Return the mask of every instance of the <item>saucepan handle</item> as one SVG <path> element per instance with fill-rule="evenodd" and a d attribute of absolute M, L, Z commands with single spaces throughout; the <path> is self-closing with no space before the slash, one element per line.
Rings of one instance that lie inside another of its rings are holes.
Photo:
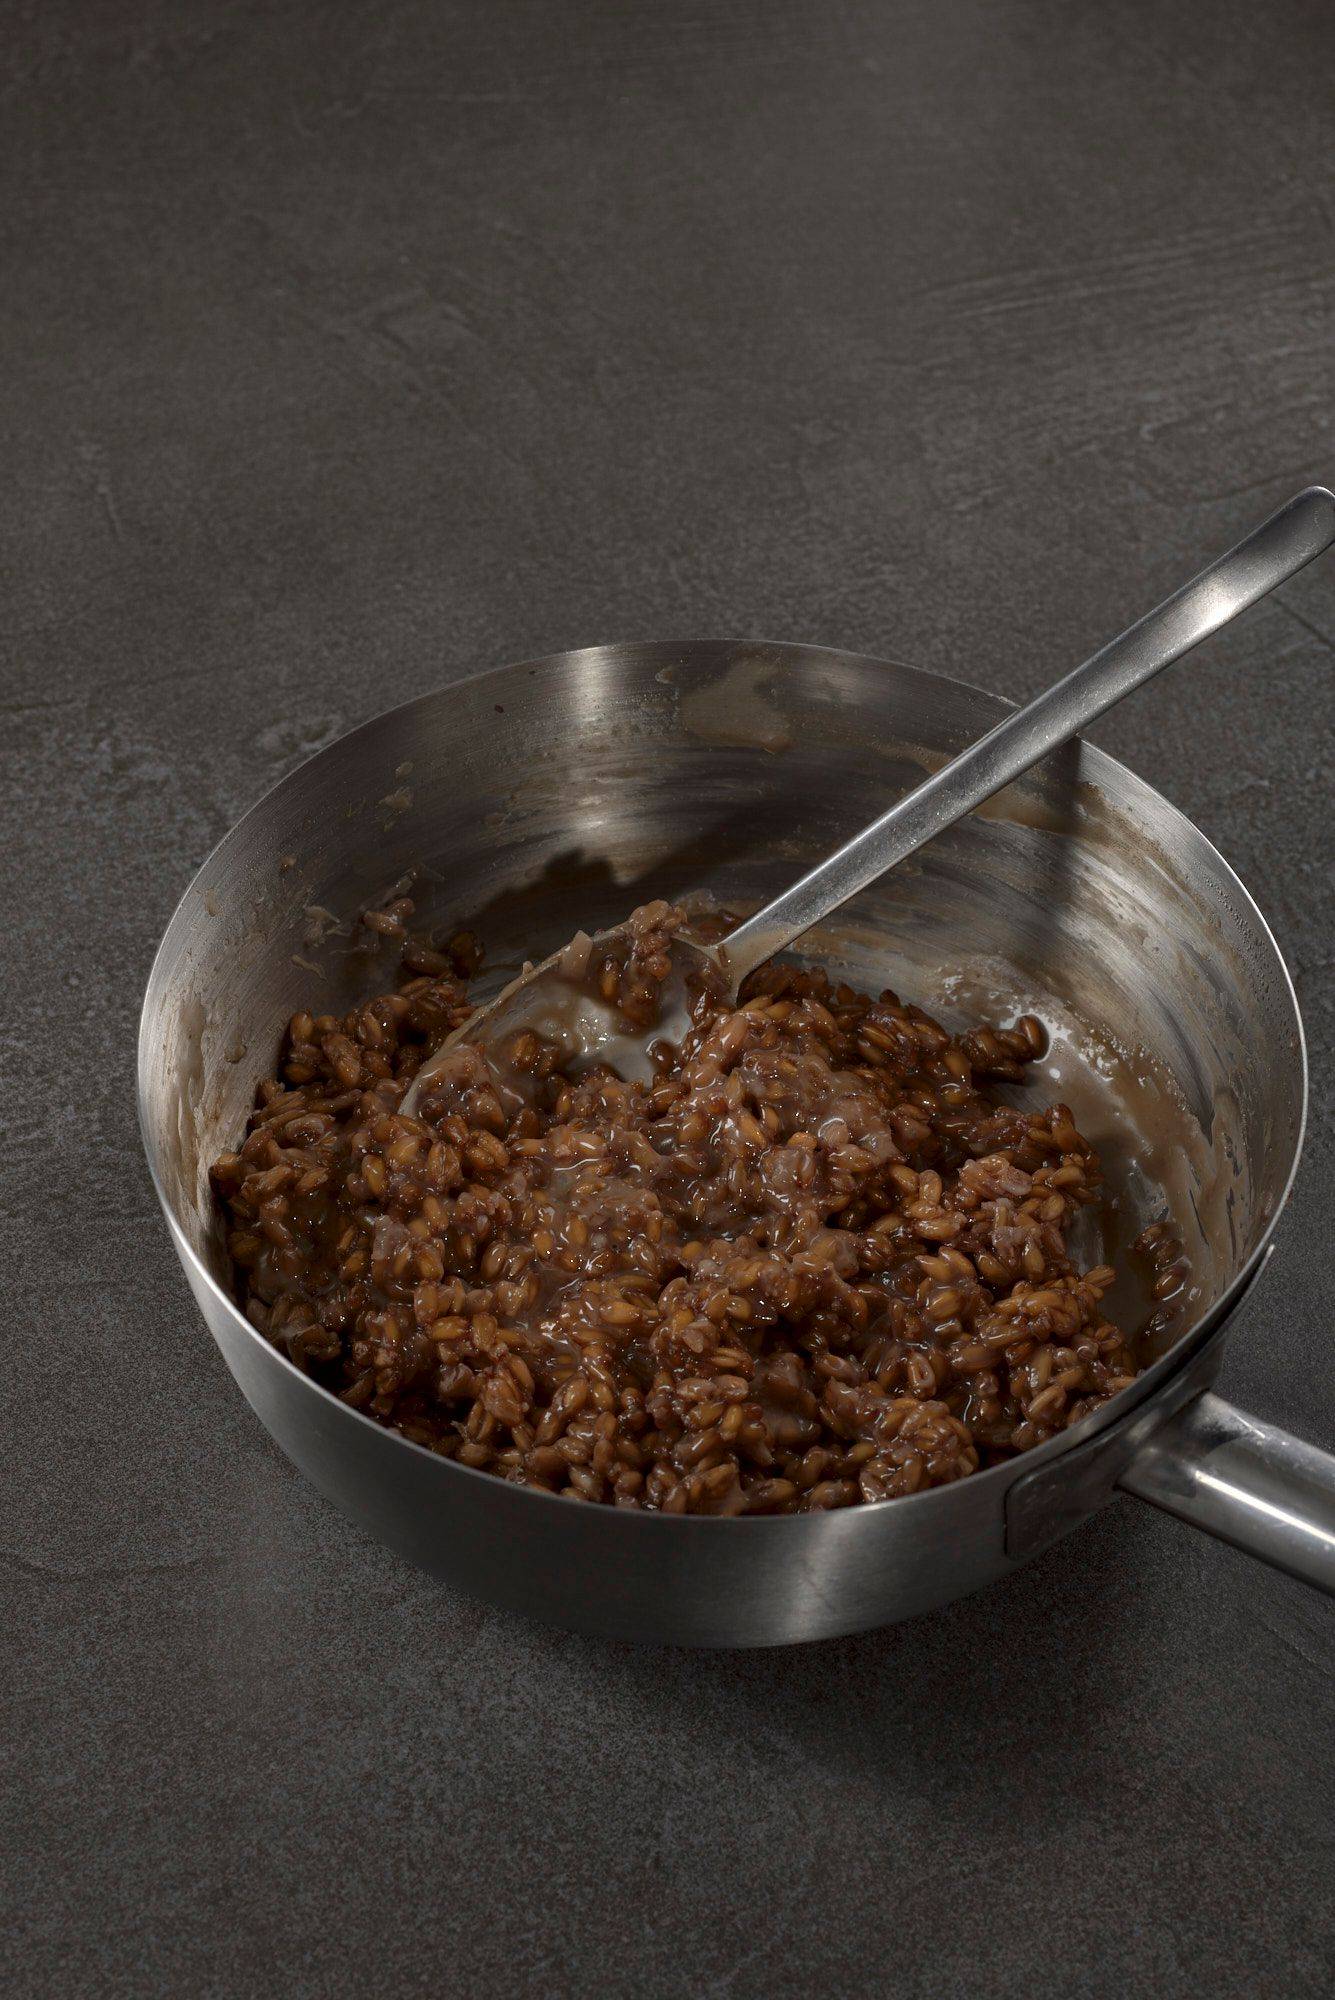
<path fill-rule="evenodd" d="M 1335 1457 L 1252 1417 L 1207 1390 L 1186 1404 L 1151 1435 L 1122 1472 L 1117 1484 L 1124 1490 L 1327 1593 L 1335 1596 Z"/>

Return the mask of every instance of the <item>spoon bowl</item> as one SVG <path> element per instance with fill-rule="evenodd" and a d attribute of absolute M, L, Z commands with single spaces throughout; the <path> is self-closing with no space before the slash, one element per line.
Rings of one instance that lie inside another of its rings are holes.
<path fill-rule="evenodd" d="M 656 1073 L 655 1053 L 665 1044 L 677 1045 L 691 1027 L 693 1003 L 703 989 L 735 998 L 740 979 L 734 979 L 725 946 L 710 946 L 687 931 L 677 931 L 666 944 L 667 969 L 652 995 L 647 1018 L 632 1018 L 614 995 L 601 991 L 600 970 L 630 946 L 630 927 L 620 924 L 592 936 L 582 933 L 537 965 L 528 966 L 491 1001 L 455 1030 L 417 1073 L 400 1107 L 405 1115 L 418 1115 L 450 1068 L 453 1052 L 462 1044 L 483 1045 L 501 1101 L 529 1102 L 535 1087 L 534 1042 L 566 1075 L 577 1076 L 597 1063 L 607 1064 L 626 1081 L 649 1083 Z"/>

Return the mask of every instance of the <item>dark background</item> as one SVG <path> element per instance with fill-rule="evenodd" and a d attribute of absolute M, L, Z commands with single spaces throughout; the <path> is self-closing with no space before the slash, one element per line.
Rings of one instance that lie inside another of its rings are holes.
<path fill-rule="evenodd" d="M 264 786 L 354 722 L 466 669 L 606 639 L 717 634 L 808 639 L 898 657 L 1023 696 L 1096 645 L 1309 479 L 1335 475 L 1335 11 L 1326 0 L 941 0 L 928 4 L 159 4 L 0 7 L 0 643 L 4 824 L 0 1211 L 9 1304 L 0 1445 L 4 1968 L 18 1992 L 660 1994 L 1328 1993 L 1335 1891 L 1330 1605 L 1128 1502 L 997 1591 L 896 1631 L 777 1655 L 650 1655 L 539 1630 L 457 1599 L 380 1552 L 299 1483 L 246 1411 L 190 1303 L 145 1179 L 131 1109 L 135 1012 L 157 936 L 203 854 Z M 1335 1444 L 1329 1269 L 1332 1069 L 1329 789 L 1335 562 L 1328 558 L 1096 732 L 1207 830 L 1258 893 L 1294 969 L 1314 1045 L 1314 1122 L 1298 1194 L 1221 1386 L 1260 1413 Z"/>

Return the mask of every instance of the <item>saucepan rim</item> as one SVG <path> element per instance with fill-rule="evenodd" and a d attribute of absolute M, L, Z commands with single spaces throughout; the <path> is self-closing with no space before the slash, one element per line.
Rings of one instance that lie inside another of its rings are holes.
<path fill-rule="evenodd" d="M 604 654 L 757 651 L 885 669 L 956 689 L 1003 713 L 1017 704 L 970 682 L 888 658 L 800 642 L 751 639 L 695 638 L 615 642 L 477 669 L 402 703 L 391 704 L 323 746 L 264 792 L 215 844 L 193 875 L 174 908 L 154 956 L 141 1009 L 137 1046 L 136 1096 L 140 1134 L 153 1184 L 180 1259 L 224 1309 L 232 1324 L 323 1403 L 405 1451 L 416 1453 L 446 1474 L 497 1486 L 497 1474 L 449 1460 L 346 1404 L 283 1354 L 256 1329 L 189 1242 L 159 1173 L 149 1121 L 150 1009 L 178 922 L 196 894 L 196 884 L 278 795 L 298 789 L 324 757 L 379 728 L 391 716 L 405 716 L 477 683 L 524 671 L 552 671 Z M 1028 1452 L 969 1475 L 965 1483 L 982 1498 L 984 1490 L 1002 1493 L 1015 1479 L 1057 1459 L 1145 1406 L 1181 1371 L 1231 1312 L 1265 1257 L 1291 1194 L 1302 1156 L 1308 1112 L 1309 1068 L 1304 1027 L 1292 976 L 1266 917 L 1236 871 L 1191 819 L 1131 769 L 1082 737 L 1078 740 L 1096 790 L 1101 773 L 1115 774 L 1120 786 L 1153 799 L 1199 856 L 1217 868 L 1270 950 L 1293 1020 L 1300 1085 L 1298 1127 L 1283 1188 L 1252 1251 L 1225 1288 L 1159 1359 L 1102 1407 Z M 798 1514 L 714 1517 L 607 1507 L 598 1511 L 625 1525 L 618 1532 L 708 1532 L 789 1533 L 812 1517 Z M 848 1511 L 857 1516 L 941 1506 L 955 1490 L 954 1484 L 860 1505 Z M 537 1488 L 511 1486 L 528 1503 L 572 1511 L 563 1497 Z"/>

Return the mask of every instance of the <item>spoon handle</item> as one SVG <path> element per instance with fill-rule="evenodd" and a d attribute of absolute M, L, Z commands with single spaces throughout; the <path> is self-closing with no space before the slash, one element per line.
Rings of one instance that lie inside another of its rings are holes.
<path fill-rule="evenodd" d="M 1005 719 L 739 927 L 726 941 L 727 969 L 735 988 L 749 971 L 792 942 L 896 864 L 980 804 L 1323 552 L 1335 539 L 1335 495 L 1315 485 L 1296 496 L 1237 545 L 1071 673 Z"/>

